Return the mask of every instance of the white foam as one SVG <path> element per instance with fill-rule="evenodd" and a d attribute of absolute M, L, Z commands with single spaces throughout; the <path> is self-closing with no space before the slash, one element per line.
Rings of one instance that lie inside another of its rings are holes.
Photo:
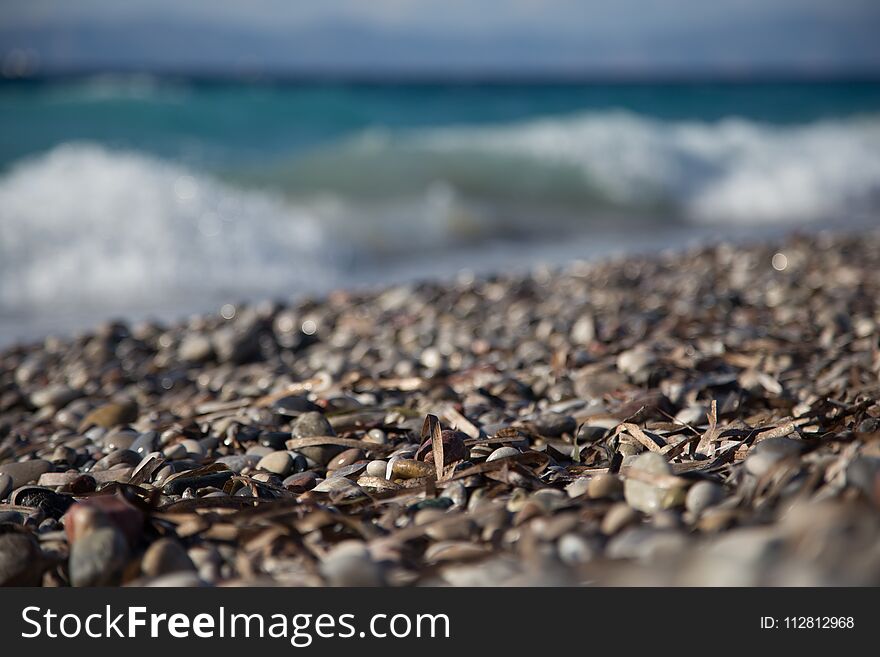
<path fill-rule="evenodd" d="M 270 193 L 236 190 L 179 166 L 134 153 L 115 152 L 90 144 L 67 144 L 17 166 L 0 181 L 0 307 L 96 304 L 106 307 L 125 306 L 134 299 L 146 305 L 205 292 L 259 290 L 270 293 L 317 273 L 332 276 L 321 256 L 323 235 L 318 218 Z"/>
<path fill-rule="evenodd" d="M 665 204 L 698 221 L 756 223 L 769 221 L 796 222 L 831 218 L 875 208 L 880 189 L 880 118 L 869 117 L 847 120 L 829 120 L 788 127 L 771 126 L 739 119 L 716 122 L 664 122 L 621 112 L 608 112 L 561 119 L 541 120 L 507 127 L 447 129 L 430 132 L 416 139 L 423 147 L 441 153 L 490 153 L 560 166 L 576 167 L 583 174 L 583 181 L 612 202 L 623 205 Z"/>

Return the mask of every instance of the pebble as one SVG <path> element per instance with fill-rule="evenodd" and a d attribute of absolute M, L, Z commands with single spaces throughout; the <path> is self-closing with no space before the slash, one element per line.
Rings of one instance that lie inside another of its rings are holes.
<path fill-rule="evenodd" d="M 51 407 L 58 409 L 62 408 L 74 400 L 80 397 L 81 393 L 63 384 L 54 384 L 38 390 L 31 394 L 30 399 L 31 403 L 38 408 Z"/>
<path fill-rule="evenodd" d="M 352 448 L 344 451 L 330 461 L 327 466 L 327 470 L 334 470 L 348 466 L 349 466 L 364 458 L 364 454 L 362 450 L 357 448 Z"/>
<path fill-rule="evenodd" d="M 291 473 L 294 467 L 294 458 L 287 451 L 278 451 L 267 455 L 262 458 L 257 465 L 257 468 L 271 472 L 280 476 L 285 477 Z"/>
<path fill-rule="evenodd" d="M 574 566 L 588 562 L 599 556 L 600 550 L 595 544 L 579 534 L 569 533 L 560 537 L 557 543 L 557 548 L 559 556 L 562 562 L 570 566 Z"/>
<path fill-rule="evenodd" d="M 592 499 L 618 498 L 623 492 L 623 483 L 618 476 L 611 474 L 600 474 L 591 478 L 588 485 L 588 496 Z"/>
<path fill-rule="evenodd" d="M 363 439 L 368 442 L 379 444 L 387 444 L 388 439 L 386 433 L 380 429 L 372 429 L 367 432 Z"/>
<path fill-rule="evenodd" d="M 138 405 L 133 401 L 128 401 L 124 402 L 117 402 L 106 404 L 97 408 L 86 415 L 80 424 L 79 428 L 80 432 L 93 426 L 97 426 L 105 429 L 109 429 L 116 426 L 128 424 L 136 421 L 138 417 Z"/>
<path fill-rule="evenodd" d="M 203 362 L 210 359 L 214 354 L 214 349 L 210 338 L 202 334 L 188 333 L 181 342 L 178 348 L 178 358 L 183 361 L 193 363 Z"/>
<path fill-rule="evenodd" d="M 392 477 L 404 479 L 410 479 L 433 476 L 435 472 L 434 467 L 424 462 L 410 459 L 397 459 L 392 462 Z"/>
<path fill-rule="evenodd" d="M 105 586 L 117 584 L 128 561 L 130 553 L 128 544 L 122 532 L 114 527 L 101 527 L 86 533 L 71 545 L 68 565 L 71 584 L 76 587 L 89 586 Z"/>
<path fill-rule="evenodd" d="M 768 473 L 780 460 L 798 455 L 802 452 L 803 442 L 781 437 L 766 439 L 756 444 L 749 452 L 744 464 L 746 471 L 755 476 L 760 477 Z"/>
<path fill-rule="evenodd" d="M 511 457 L 517 456 L 522 453 L 515 448 L 506 446 L 495 449 L 486 459 L 486 462 L 488 462 Z"/>
<path fill-rule="evenodd" d="M 531 423 L 537 433 L 549 437 L 557 437 L 566 434 L 573 435 L 577 428 L 577 421 L 571 416 L 559 413 L 550 412 L 539 415 L 536 419 L 532 420 Z"/>
<path fill-rule="evenodd" d="M 136 466 L 141 462 L 142 458 L 139 454 L 133 451 L 125 449 L 121 449 L 110 453 L 98 461 L 92 468 L 93 473 L 107 470 L 120 464 L 131 466 Z"/>
<path fill-rule="evenodd" d="M 188 488 L 198 489 L 208 487 L 214 487 L 221 488 L 235 474 L 230 470 L 226 470 L 194 475 L 189 475 L 185 472 L 168 478 L 162 487 L 163 494 L 172 495 L 180 495 Z"/>
<path fill-rule="evenodd" d="M 371 557 L 365 544 L 355 540 L 346 540 L 332 547 L 324 558 L 320 566 L 320 571 L 329 586 L 356 587 L 372 587 L 381 586 L 385 583 L 381 567 Z"/>
<path fill-rule="evenodd" d="M 330 423 L 322 413 L 315 411 L 301 413 L 294 422 L 291 428 L 291 433 L 293 437 L 331 436 L 335 436 L 336 434 Z"/>
<path fill-rule="evenodd" d="M 7 531 L 0 533 L 0 587 L 15 586 L 33 587 L 40 585 L 43 569 L 43 559 L 38 543 L 29 532 Z"/>
<path fill-rule="evenodd" d="M 316 472 L 312 471 L 307 471 L 295 474 L 294 474 L 287 477 L 283 482 L 283 486 L 289 489 L 301 492 L 312 489 L 317 485 L 318 476 Z"/>
<path fill-rule="evenodd" d="M 373 460 L 368 463 L 366 469 L 366 474 L 373 477 L 379 477 L 384 479 L 387 471 L 387 461 L 383 460 Z"/>
<path fill-rule="evenodd" d="M 155 431 L 148 431 L 141 434 L 132 442 L 129 449 L 143 456 L 157 450 L 159 443 L 159 434 Z"/>
<path fill-rule="evenodd" d="M 721 502 L 724 498 L 724 488 L 712 482 L 706 481 L 700 481 L 693 485 L 688 491 L 685 502 L 685 508 L 692 513 L 696 515 L 701 514 L 704 510 Z"/>
<path fill-rule="evenodd" d="M 153 542 L 142 557 L 141 569 L 144 574 L 150 577 L 156 577 L 170 573 L 184 571 L 195 571 L 196 568 L 186 551 L 177 540 L 166 537 Z"/>
<path fill-rule="evenodd" d="M 320 414 L 321 408 L 309 400 L 304 396 L 298 395 L 289 395 L 276 400 L 271 406 L 276 413 L 290 417 L 297 417 L 303 414 L 311 412 L 317 412 Z M 311 434 L 315 436 L 320 434 Z"/>
<path fill-rule="evenodd" d="M 8 463 L 0 465 L 0 475 L 7 475 L 12 481 L 12 488 L 17 488 L 24 485 L 38 480 L 41 475 L 52 470 L 53 468 L 52 464 L 48 461 L 40 459 L 33 459 L 35 460 Z"/>
<path fill-rule="evenodd" d="M 2 473 L 0 476 L 0 501 L 5 500 L 9 493 L 13 490 L 14 486 L 12 477 L 8 474 Z"/>
<path fill-rule="evenodd" d="M 322 481 L 311 489 L 315 492 L 330 493 L 340 491 L 349 492 L 353 494 L 357 493 L 358 489 L 355 483 L 344 477 L 332 477 Z"/>
<path fill-rule="evenodd" d="M 614 535 L 625 527 L 638 521 L 639 515 L 637 511 L 625 503 L 621 502 L 612 506 L 606 513 L 601 524 L 601 531 L 607 535 Z"/>
<path fill-rule="evenodd" d="M 587 493 L 591 479 L 587 477 L 579 477 L 570 483 L 565 487 L 565 491 L 570 498 L 576 498 Z"/>
<path fill-rule="evenodd" d="M 246 468 L 255 468 L 262 458 L 257 455 L 249 455 L 243 454 L 239 455 L 222 456 L 216 459 L 215 463 L 226 465 L 229 469 L 237 474 L 241 474 Z"/>
<path fill-rule="evenodd" d="M 130 545 L 135 545 L 140 539 L 143 532 L 144 520 L 142 512 L 124 499 L 115 495 L 97 495 L 85 499 L 71 506 L 62 520 L 69 543 L 75 543 L 84 535 L 98 528 L 105 527 L 113 527 L 119 529 Z"/>
<path fill-rule="evenodd" d="M 632 477 L 627 477 L 624 483 L 624 495 L 628 504 L 634 508 L 645 513 L 651 513 L 670 506 L 668 498 L 670 490 Z M 635 459 L 630 467 L 635 470 L 657 475 L 671 475 L 671 468 L 665 458 L 654 452 L 644 452 Z"/>

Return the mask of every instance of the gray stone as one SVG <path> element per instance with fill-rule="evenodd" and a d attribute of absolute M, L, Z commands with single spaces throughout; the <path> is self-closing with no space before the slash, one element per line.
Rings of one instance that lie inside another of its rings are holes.
<path fill-rule="evenodd" d="M 9 531 L 0 534 L 0 587 L 11 586 L 38 586 L 41 580 L 43 568 L 43 561 L 42 554 L 36 540 L 29 532 Z"/>
<path fill-rule="evenodd" d="M 285 477 L 291 473 L 294 467 L 294 458 L 287 451 L 277 451 L 263 457 L 258 463 L 257 468 L 263 470 Z"/>
<path fill-rule="evenodd" d="M 214 463 L 220 463 L 226 465 L 229 469 L 238 474 L 247 468 L 255 468 L 260 461 L 261 457 L 257 455 L 250 455 L 244 454 L 242 455 L 237 455 L 223 456 L 216 459 Z"/>
<path fill-rule="evenodd" d="M 565 487 L 565 491 L 570 498 L 575 498 L 580 496 L 586 494 L 590 483 L 590 478 L 586 477 L 579 477 Z"/>
<path fill-rule="evenodd" d="M 330 423 L 322 413 L 314 411 L 302 413 L 293 423 L 291 432 L 293 437 L 331 436 L 335 436 L 336 434 Z"/>
<path fill-rule="evenodd" d="M 563 563 L 572 566 L 585 563 L 594 559 L 600 554 L 595 543 L 578 534 L 569 533 L 564 535 L 558 540 L 557 549 L 559 556 Z"/>
<path fill-rule="evenodd" d="M 803 442 L 781 437 L 765 439 L 756 444 L 750 451 L 745 461 L 745 469 L 754 476 L 760 477 L 769 472 L 781 460 L 799 455 L 803 448 Z"/>
<path fill-rule="evenodd" d="M 621 502 L 611 507 L 606 513 L 601 524 L 601 531 L 606 535 L 610 536 L 615 534 L 625 527 L 638 521 L 639 515 L 637 511 L 625 503 Z"/>
<path fill-rule="evenodd" d="M 660 486 L 631 477 L 627 477 L 624 483 L 624 495 L 628 504 L 634 508 L 645 513 L 652 513 L 668 506 L 667 497 L 670 491 Z M 635 459 L 630 467 L 634 470 L 638 470 L 649 474 L 666 476 L 671 475 L 671 468 L 664 457 L 654 452 L 645 452 Z"/>
<path fill-rule="evenodd" d="M 62 408 L 72 401 L 80 397 L 80 393 L 63 384 L 54 384 L 38 390 L 31 394 L 30 399 L 31 403 L 38 408 L 49 407 L 57 409 Z"/>
<path fill-rule="evenodd" d="M 11 476 L 7 474 L 0 474 L 0 501 L 4 500 L 14 488 L 13 484 L 13 480 Z"/>
<path fill-rule="evenodd" d="M 185 571 L 195 571 L 196 568 L 186 551 L 176 540 L 165 537 L 153 542 L 145 553 L 141 563 L 141 569 L 144 574 L 150 577 L 156 577 L 174 572 Z"/>
<path fill-rule="evenodd" d="M 686 509 L 692 513 L 698 515 L 704 510 L 721 502 L 724 498 L 724 490 L 722 486 L 708 481 L 700 481 L 690 488 L 687 494 L 685 504 Z"/>
<path fill-rule="evenodd" d="M 383 460 L 373 460 L 366 466 L 366 474 L 370 476 L 384 478 L 387 470 L 387 461 Z"/>
<path fill-rule="evenodd" d="M 561 413 L 547 412 L 530 421 L 536 432 L 544 436 L 553 437 L 557 437 L 563 434 L 574 434 L 577 427 L 577 421 L 572 417 Z"/>
<path fill-rule="evenodd" d="M 158 448 L 159 442 L 159 434 L 155 431 L 148 431 L 139 435 L 137 439 L 129 446 L 130 450 L 135 452 L 142 456 L 154 451 Z"/>
<path fill-rule="evenodd" d="M 372 559 L 366 546 L 363 542 L 355 540 L 346 540 L 334 546 L 325 557 L 320 567 L 320 571 L 330 586 L 358 586 L 363 587 L 382 586 L 384 582 L 383 572 L 380 566 Z"/>
<path fill-rule="evenodd" d="M 112 452 L 102 458 L 93 466 L 92 471 L 98 472 L 108 470 L 113 467 L 121 464 L 134 467 L 140 463 L 142 459 L 141 455 L 131 450 L 121 449 Z"/>
<path fill-rule="evenodd" d="M 8 463 L 0 465 L 0 475 L 5 474 L 12 478 L 12 487 L 17 488 L 24 485 L 38 480 L 41 475 L 52 470 L 52 464 L 48 461 L 40 459 L 27 461 Z"/>
<path fill-rule="evenodd" d="M 518 456 L 521 452 L 513 447 L 500 447 L 492 452 L 486 459 L 487 462 L 507 458 L 514 456 Z"/>
<path fill-rule="evenodd" d="M 124 535 L 114 527 L 99 527 L 85 534 L 72 545 L 70 550 L 69 567 L 70 580 L 73 586 L 103 586 L 117 584 L 129 558 L 129 547 Z"/>
<path fill-rule="evenodd" d="M 214 349 L 211 340 L 205 335 L 194 333 L 189 333 L 185 335 L 178 348 L 178 358 L 183 361 L 195 363 L 204 361 L 210 359 L 214 353 Z"/>
<path fill-rule="evenodd" d="M 623 484 L 619 477 L 613 474 L 598 474 L 589 480 L 588 494 L 591 499 L 595 499 L 618 498 L 623 492 Z"/>

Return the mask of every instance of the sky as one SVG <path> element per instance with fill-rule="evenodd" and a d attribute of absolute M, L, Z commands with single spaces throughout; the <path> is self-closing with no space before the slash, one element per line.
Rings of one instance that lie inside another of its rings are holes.
<path fill-rule="evenodd" d="M 880 2 L 873 0 L 222 0 L 0 0 L 0 62 L 5 75 L 82 70 L 133 70 L 226 73 L 281 73 L 338 72 L 394 73 L 451 72 L 650 74 L 669 72 L 754 73 L 779 70 L 806 73 L 880 73 Z"/>

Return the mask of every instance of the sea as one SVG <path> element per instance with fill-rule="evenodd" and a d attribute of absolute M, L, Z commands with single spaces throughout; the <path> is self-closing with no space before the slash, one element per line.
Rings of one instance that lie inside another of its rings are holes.
<path fill-rule="evenodd" d="M 147 75 L 101 75 L 0 83 L 0 344 L 38 340 L 48 334 L 68 334 L 110 318 L 170 320 L 217 309 L 223 304 L 319 295 L 332 290 L 516 270 L 728 240 L 761 241 L 793 231 L 870 229 L 880 224 L 880 82 L 872 81 L 577 81 L 288 81 L 167 78 Z"/>

